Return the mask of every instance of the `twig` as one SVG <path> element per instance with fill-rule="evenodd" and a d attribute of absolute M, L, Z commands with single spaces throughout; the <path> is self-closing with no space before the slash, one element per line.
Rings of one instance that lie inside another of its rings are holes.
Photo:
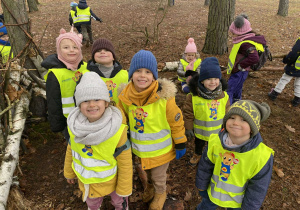
<path fill-rule="evenodd" d="M 13 128 L 12 121 L 12 116 L 11 109 L 9 109 L 9 126 L 11 130 Z M 11 103 L 9 98 L 7 94 L 4 94 L 8 104 L 8 106 L 11 106 Z"/>
<path fill-rule="evenodd" d="M 11 104 L 9 105 L 11 106 L 6 107 L 1 113 L 0 111 L 0 116 L 1 116 L 7 111 L 12 108 L 13 108 L 14 105 L 19 102 L 19 99 L 17 99 Z M 6 95 L 6 94 L 5 93 L 5 95 Z"/>

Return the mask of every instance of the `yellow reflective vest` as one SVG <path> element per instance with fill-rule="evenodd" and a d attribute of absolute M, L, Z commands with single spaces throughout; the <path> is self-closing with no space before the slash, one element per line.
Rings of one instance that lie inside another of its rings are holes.
<path fill-rule="evenodd" d="M 197 96 L 192 96 L 192 100 L 194 116 L 194 132 L 196 137 L 203 140 L 208 141 L 211 134 L 217 134 L 220 130 L 222 125 L 226 110 L 226 105 L 229 98 L 228 94 L 224 91 L 225 96 L 222 98 L 217 100 L 205 99 L 201 97 Z"/>
<path fill-rule="evenodd" d="M 127 70 L 120 70 L 113 78 L 109 78 L 101 77 L 101 78 L 105 83 L 108 89 L 109 93 L 110 101 L 113 102 L 113 105 L 117 104 L 119 100 L 118 97 L 118 89 L 120 84 L 124 83 L 128 83 L 128 74 Z"/>
<path fill-rule="evenodd" d="M 299 56 L 296 61 L 295 64 L 295 68 L 296 70 L 300 70 L 300 56 Z M 300 39 L 300 38 L 299 37 L 299 39 Z"/>
<path fill-rule="evenodd" d="M 75 23 L 84 22 L 89 22 L 91 18 L 90 7 L 88 7 L 85 9 L 79 9 L 77 6 L 76 11 L 77 9 L 76 13 L 76 17 L 75 15 L 73 19 L 74 25 Z"/>
<path fill-rule="evenodd" d="M 226 150 L 222 147 L 220 139 L 218 134 L 212 134 L 209 142 L 208 147 L 207 156 L 211 162 L 215 165 L 214 168 L 213 174 L 211 178 L 211 182 L 208 188 L 208 194 L 211 201 L 217 205 L 222 207 L 241 208 L 246 188 L 249 180 L 255 176 L 265 165 L 268 161 L 272 153 L 274 156 L 274 151 L 261 142 L 256 148 L 244 153 L 240 153 Z"/>
<path fill-rule="evenodd" d="M 70 10 L 70 13 L 73 20 L 73 24 L 74 23 L 75 11 L 74 10 Z"/>
<path fill-rule="evenodd" d="M 84 73 L 89 72 L 89 70 L 87 70 L 87 64 L 88 63 L 84 62 L 83 63 L 78 70 L 74 71 L 69 70 L 64 68 L 50 69 L 48 71 L 44 78 L 47 82 L 48 73 L 53 72 L 57 79 L 60 85 L 62 107 L 64 116 L 67 118 L 69 114 L 75 107 L 75 103 L 74 98 L 73 98 L 76 86 L 76 83 L 79 79 Z"/>
<path fill-rule="evenodd" d="M 173 142 L 172 141 L 171 130 L 166 117 L 166 108 L 167 100 L 161 99 L 154 103 L 143 106 L 139 106 L 132 105 L 128 106 L 122 103 L 126 113 L 128 113 L 129 124 L 130 132 L 130 138 L 132 145 L 132 150 L 134 154 L 141 158 L 148 158 L 157 157 L 167 153 L 172 149 Z"/>
<path fill-rule="evenodd" d="M 0 45 L 0 49 L 2 58 L 2 63 L 5 64 L 8 60 L 9 55 L 11 50 L 11 46 L 8 46 Z M 11 55 L 11 58 L 13 58 L 13 52 Z"/>
<path fill-rule="evenodd" d="M 70 140 L 72 152 L 72 167 L 78 178 L 82 183 L 87 184 L 99 183 L 106 182 L 114 178 L 117 172 L 117 162 L 113 155 L 114 154 L 123 132 L 124 132 L 124 129 L 127 129 L 127 125 L 122 124 L 118 131 L 117 131 L 115 135 L 103 142 L 97 145 L 86 145 L 74 142 L 74 135 L 68 127 L 68 129 L 70 136 Z"/>
<path fill-rule="evenodd" d="M 201 59 L 199 58 L 194 62 L 193 71 L 196 71 L 198 67 L 201 63 Z M 181 64 L 183 65 L 184 71 L 185 73 L 186 71 L 186 67 L 187 67 L 189 63 L 183 59 L 180 59 Z M 182 82 L 184 82 L 187 80 L 185 79 L 187 78 L 178 76 L 178 80 Z"/>
<path fill-rule="evenodd" d="M 233 45 L 233 47 L 229 56 L 229 59 L 227 69 L 227 74 L 231 74 L 232 70 L 234 66 L 237 55 L 238 52 L 241 45 L 242 44 L 246 42 L 251 44 L 255 46 L 256 50 L 259 51 L 264 52 L 264 49 L 262 44 L 249 40 L 244 40 L 246 41 L 243 41 Z"/>

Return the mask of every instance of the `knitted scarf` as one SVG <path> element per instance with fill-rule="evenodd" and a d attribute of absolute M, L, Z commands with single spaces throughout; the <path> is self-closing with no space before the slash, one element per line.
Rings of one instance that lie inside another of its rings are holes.
<path fill-rule="evenodd" d="M 238 43 L 244 40 L 255 36 L 255 33 L 245 33 L 247 34 L 240 35 L 236 37 L 234 37 L 232 43 L 233 41 L 233 45 L 234 44 Z"/>
<path fill-rule="evenodd" d="M 220 83 L 218 87 L 215 90 L 211 91 L 205 88 L 203 84 L 201 83 L 199 83 L 197 89 L 198 92 L 201 97 L 205 99 L 215 99 L 219 97 L 222 93 L 222 84 Z"/>
<path fill-rule="evenodd" d="M 70 129 L 75 136 L 75 142 L 87 145 L 97 145 L 105 141 L 114 135 L 119 129 L 122 123 L 122 115 L 119 109 L 112 106 L 108 106 L 105 110 L 101 118 L 94 122 L 90 123 L 86 116 L 82 114 L 79 107 L 77 107 L 71 111 L 68 117 L 67 122 Z"/>

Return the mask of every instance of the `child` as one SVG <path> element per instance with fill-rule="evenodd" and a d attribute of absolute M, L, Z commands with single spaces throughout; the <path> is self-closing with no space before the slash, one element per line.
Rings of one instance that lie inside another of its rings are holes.
<path fill-rule="evenodd" d="M 227 87 L 226 81 L 222 79 L 221 69 L 217 58 L 213 57 L 209 57 L 202 61 L 200 75 L 196 75 L 190 80 L 189 85 L 192 94 L 187 95 L 185 104 L 183 110 L 184 121 L 186 130 L 186 135 L 189 140 L 195 137 L 195 152 L 190 161 L 190 165 L 195 166 L 200 159 L 205 142 L 209 140 L 209 136 L 213 133 L 218 133 L 221 128 L 223 117 L 230 106 L 229 97 L 225 91 Z"/>
<path fill-rule="evenodd" d="M 112 44 L 109 40 L 105 39 L 99 39 L 94 42 L 92 49 L 92 60 L 89 61 L 87 66 L 88 70 L 95 72 L 100 75 L 102 79 L 106 84 L 109 91 L 110 98 L 112 105 L 116 105 L 118 101 L 118 94 L 117 92 L 118 88 L 121 83 L 128 83 L 128 74 L 127 70 L 123 70 L 121 64 L 117 61 L 114 48 Z"/>
<path fill-rule="evenodd" d="M 75 13 L 77 9 L 78 4 L 75 2 L 71 2 L 70 5 L 71 9 L 69 15 L 69 22 L 72 27 L 73 24 L 73 18 L 75 17 Z M 75 26 L 79 34 L 80 32 L 81 34 L 81 29 L 80 24 L 79 26 Z"/>
<path fill-rule="evenodd" d="M 296 42 L 292 49 L 287 56 L 284 57 L 283 62 L 283 63 L 287 64 L 284 69 L 285 69 L 285 73 L 282 76 L 275 88 L 268 95 L 270 99 L 274 101 L 277 97 L 283 90 L 288 83 L 290 82 L 293 77 L 295 78 L 294 85 L 294 93 L 295 97 L 294 98 L 291 102 L 294 107 L 297 107 L 300 103 L 300 37 Z"/>
<path fill-rule="evenodd" d="M 259 132 L 260 124 L 267 119 L 270 113 L 270 107 L 265 103 L 260 104 L 250 100 L 241 100 L 234 103 L 226 114 L 223 119 L 223 129 L 217 134 L 211 134 L 208 145 L 205 150 L 198 165 L 198 169 L 196 175 L 196 185 L 202 198 L 202 202 L 197 206 L 197 210 L 204 209 L 215 209 L 219 206 L 229 209 L 250 209 L 256 210 L 260 209 L 266 195 L 271 179 L 272 172 L 274 151 L 265 145 Z"/>
<path fill-rule="evenodd" d="M 158 210 L 162 209 L 166 199 L 166 188 L 167 170 L 171 160 L 180 158 L 185 154 L 186 150 L 185 146 L 186 138 L 184 134 L 185 130 L 181 111 L 175 102 L 176 87 L 174 83 L 165 79 L 158 79 L 157 62 L 155 56 L 149 51 L 141 50 L 134 55 L 131 61 L 129 72 L 129 77 L 131 81 L 119 95 L 119 102 L 118 106 L 123 110 L 129 120 L 130 136 L 133 153 L 140 158 L 142 169 L 146 171 L 148 178 L 150 182 L 144 190 L 143 201 L 148 202 L 154 197 L 149 209 L 154 209 Z"/>
<path fill-rule="evenodd" d="M 178 80 L 181 82 L 182 90 L 185 93 L 189 93 L 190 91 L 187 83 L 196 72 L 199 73 L 200 71 L 200 66 L 201 60 L 197 51 L 197 48 L 193 38 L 188 38 L 188 43 L 185 49 L 185 51 L 182 57 L 180 60 L 177 71 L 178 76 Z"/>
<path fill-rule="evenodd" d="M 82 59 L 82 54 L 81 50 L 82 42 L 82 35 L 73 32 L 73 26 L 68 34 L 64 29 L 60 29 L 60 35 L 56 39 L 56 44 L 57 54 L 53 54 L 47 57 L 41 64 L 44 68 L 48 69 L 48 73 L 44 77 L 46 81 L 46 92 L 48 111 L 48 118 L 52 132 L 62 132 L 68 142 L 69 138 L 67 127 L 67 117 L 71 110 L 75 108 L 75 103 L 73 97 L 76 84 L 81 75 L 89 71 L 86 68 L 86 63 Z"/>
<path fill-rule="evenodd" d="M 70 112 L 67 120 L 70 134 L 70 143 L 67 148 L 65 160 L 64 174 L 69 184 L 75 184 L 75 178 L 78 178 L 79 187 L 83 194 L 83 199 L 91 210 L 96 210 L 100 208 L 104 195 L 110 195 L 112 204 L 117 210 L 128 209 L 128 197 L 132 192 L 132 158 L 129 140 L 127 140 L 127 126 L 122 123 L 122 112 L 117 108 L 109 105 L 110 100 L 108 92 L 105 84 L 97 74 L 93 72 L 87 72 L 82 78 L 79 84 L 76 86 L 75 97 L 77 107 Z"/>
<path fill-rule="evenodd" d="M 266 41 L 263 35 L 258 35 L 252 30 L 251 25 L 246 15 L 239 15 L 230 26 L 229 29 L 233 37 L 233 47 L 229 56 L 229 61 L 227 70 L 227 74 L 231 74 L 228 83 L 228 93 L 230 100 L 230 104 L 233 104 L 234 102 L 242 99 L 242 91 L 243 85 L 247 77 L 250 70 L 251 66 L 259 62 L 259 57 L 257 49 L 263 48 L 262 44 L 266 45 Z"/>
<path fill-rule="evenodd" d="M 3 28 L 3 23 L 1 21 L 0 24 L 0 31 L 0 49 L 2 60 L 2 64 L 6 64 L 8 60 L 11 49 L 11 46 L 9 41 L 9 37 L 7 33 L 7 30 L 5 26 Z M 13 57 L 13 53 L 11 53 L 11 60 Z"/>
<path fill-rule="evenodd" d="M 84 40 L 86 47 L 89 47 L 89 44 L 93 44 L 93 38 L 91 24 L 91 18 L 92 18 L 97 21 L 102 22 L 102 19 L 96 16 L 91 9 L 87 4 L 86 0 L 80 0 L 78 5 L 76 8 L 75 15 L 73 19 L 74 26 L 76 27 L 80 27 L 83 35 Z"/>

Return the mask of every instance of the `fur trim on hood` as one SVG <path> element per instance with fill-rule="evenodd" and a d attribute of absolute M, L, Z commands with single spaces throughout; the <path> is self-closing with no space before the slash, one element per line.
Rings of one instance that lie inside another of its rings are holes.
<path fill-rule="evenodd" d="M 167 100 L 171 98 L 176 96 L 177 90 L 176 85 L 171 81 L 165 78 L 158 78 L 157 80 L 159 85 L 157 93 L 159 97 Z M 119 96 L 120 94 L 130 82 L 128 83 L 124 83 L 120 84 L 117 91 Z"/>
<path fill-rule="evenodd" d="M 199 74 L 195 74 L 189 82 L 189 84 L 188 84 L 190 88 L 191 93 L 194 95 L 199 95 L 198 90 L 198 86 Z M 223 78 L 222 77 L 220 81 L 222 85 L 222 90 L 225 91 L 226 91 L 228 86 L 226 80 Z"/>

